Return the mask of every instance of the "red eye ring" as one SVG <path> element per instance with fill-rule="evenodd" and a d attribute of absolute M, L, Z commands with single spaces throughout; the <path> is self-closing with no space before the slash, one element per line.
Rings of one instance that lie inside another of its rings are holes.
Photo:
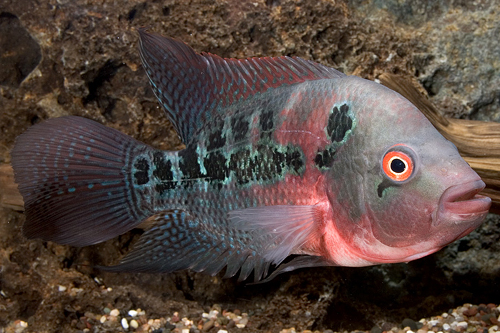
<path fill-rule="evenodd" d="M 406 154 L 400 151 L 390 151 L 384 156 L 382 164 L 384 172 L 391 180 L 400 182 L 408 179 L 412 175 L 414 168 L 414 164 L 412 158 Z"/>

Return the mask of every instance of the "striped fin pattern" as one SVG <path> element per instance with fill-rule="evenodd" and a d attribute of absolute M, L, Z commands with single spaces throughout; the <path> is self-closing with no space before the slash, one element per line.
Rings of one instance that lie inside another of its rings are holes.
<path fill-rule="evenodd" d="M 120 132 L 84 118 L 71 116 L 51 119 L 32 127 L 18 137 L 12 153 L 12 164 L 15 171 L 15 178 L 25 202 L 26 221 L 23 228 L 24 235 L 29 238 L 40 238 L 63 244 L 82 246 L 98 243 L 115 237 L 133 228 L 150 214 L 150 208 L 141 204 L 133 187 L 131 157 L 153 149 Z"/>

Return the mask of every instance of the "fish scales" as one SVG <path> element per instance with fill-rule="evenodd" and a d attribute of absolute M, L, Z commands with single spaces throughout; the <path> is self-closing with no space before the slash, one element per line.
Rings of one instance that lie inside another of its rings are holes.
<path fill-rule="evenodd" d="M 326 265 L 360 266 L 413 260 L 434 252 L 477 227 L 488 211 L 491 200 L 478 194 L 485 184 L 460 157 L 455 147 L 441 136 L 412 104 L 396 93 L 376 83 L 343 74 L 333 69 L 300 58 L 278 57 L 274 58 L 226 59 L 206 53 L 198 54 L 182 42 L 140 30 L 140 56 L 155 94 L 186 145 L 182 151 L 161 151 L 141 143 L 117 131 L 83 118 L 67 117 L 52 119 L 32 127 L 17 139 L 11 156 L 16 178 L 25 201 L 27 219 L 23 229 L 25 236 L 79 246 L 102 242 L 139 226 L 146 230 L 133 249 L 118 265 L 101 268 L 112 271 L 169 272 L 186 269 L 213 274 L 225 269 L 225 278 L 239 273 L 240 279 L 269 280 L 278 274 L 299 268 Z M 297 255 L 287 263 L 282 262 L 292 254 Z"/>
<path fill-rule="evenodd" d="M 273 103 L 261 103 L 257 101 L 242 102 L 226 110 L 227 117 L 218 121 L 214 120 L 198 134 L 198 140 L 189 145 L 182 151 L 176 154 L 157 152 L 137 156 L 133 165 L 140 168 L 132 171 L 136 190 L 149 192 L 150 188 L 155 188 L 154 206 L 156 211 L 162 212 L 167 209 L 178 209 L 188 211 L 201 220 L 194 222 L 200 226 L 212 226 L 210 234 L 224 235 L 229 248 L 226 254 L 229 259 L 238 250 L 263 251 L 269 244 L 269 237 L 263 238 L 258 243 L 250 231 L 233 230 L 227 211 L 267 205 L 285 205 L 298 203 L 310 205 L 311 201 L 302 200 L 306 193 L 298 191 L 292 193 L 283 181 L 286 175 L 295 176 L 297 185 L 301 183 L 301 188 L 308 189 L 312 186 L 304 181 L 315 177 L 304 177 L 307 162 L 301 146 L 322 146 L 327 141 L 325 128 L 318 128 L 318 133 L 312 133 L 304 128 L 301 118 L 299 123 L 293 122 L 284 123 L 278 115 L 286 109 L 293 109 L 297 100 L 292 93 L 270 91 L 265 94 L 275 94 L 277 98 L 265 98 Z M 313 105 L 304 105 L 311 113 L 318 112 L 318 107 L 324 108 L 324 103 Z M 295 138 L 293 144 L 287 143 L 291 132 Z M 255 185 L 264 185 L 257 194 Z M 329 136 L 335 130 L 329 127 Z M 176 166 L 177 154 L 180 157 Z M 154 259 L 158 265 L 160 260 Z M 316 171 L 317 167 L 311 164 Z"/>

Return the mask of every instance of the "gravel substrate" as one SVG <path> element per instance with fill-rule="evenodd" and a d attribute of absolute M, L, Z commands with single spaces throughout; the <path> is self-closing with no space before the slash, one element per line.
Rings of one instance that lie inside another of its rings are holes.
<path fill-rule="evenodd" d="M 101 314 L 96 314 L 88 312 L 74 323 L 77 332 L 115 332 L 190 333 L 205 332 L 222 333 L 255 331 L 256 327 L 252 327 L 252 317 L 238 310 L 229 311 L 221 309 L 219 305 L 214 305 L 210 311 L 197 318 L 181 318 L 176 311 L 170 317 L 158 318 L 150 318 L 142 309 L 133 309 L 126 311 L 104 307 Z M 460 307 L 430 318 L 424 318 L 417 321 L 408 318 L 403 320 L 401 324 L 396 327 L 390 327 L 385 324 L 381 327 L 375 326 L 369 331 L 353 331 L 350 333 L 380 333 L 384 332 L 391 333 L 425 333 L 429 332 L 444 333 L 463 333 L 467 332 L 488 333 L 500 332 L 500 307 L 494 304 L 480 305 L 465 304 Z M 10 332 L 21 333 L 28 329 L 28 323 L 17 319 L 4 329 L 0 328 L 0 332 Z M 280 330 L 280 333 L 314 333 L 311 330 L 298 331 L 291 327 Z M 333 330 L 313 331 L 315 332 L 334 333 Z M 29 331 L 37 330 L 32 327 Z"/>

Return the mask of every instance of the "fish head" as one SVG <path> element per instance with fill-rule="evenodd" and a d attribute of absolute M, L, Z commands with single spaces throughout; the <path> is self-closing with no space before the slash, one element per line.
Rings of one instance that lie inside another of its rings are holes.
<path fill-rule="evenodd" d="M 463 160 L 455 146 L 441 135 L 415 106 L 394 91 L 375 83 L 357 78 L 353 84 L 361 96 L 352 105 L 357 123 L 350 140 L 339 151 L 336 160 L 341 161 L 337 167 L 332 168 L 332 176 L 343 172 L 342 180 L 333 186 L 335 199 L 338 203 L 339 218 L 334 218 L 337 231 L 342 235 L 356 260 L 346 259 L 345 265 L 359 266 L 377 263 L 404 262 L 414 260 L 437 251 L 446 245 L 469 233 L 481 224 L 489 210 L 491 199 L 478 194 L 486 186 L 474 170 Z"/>

